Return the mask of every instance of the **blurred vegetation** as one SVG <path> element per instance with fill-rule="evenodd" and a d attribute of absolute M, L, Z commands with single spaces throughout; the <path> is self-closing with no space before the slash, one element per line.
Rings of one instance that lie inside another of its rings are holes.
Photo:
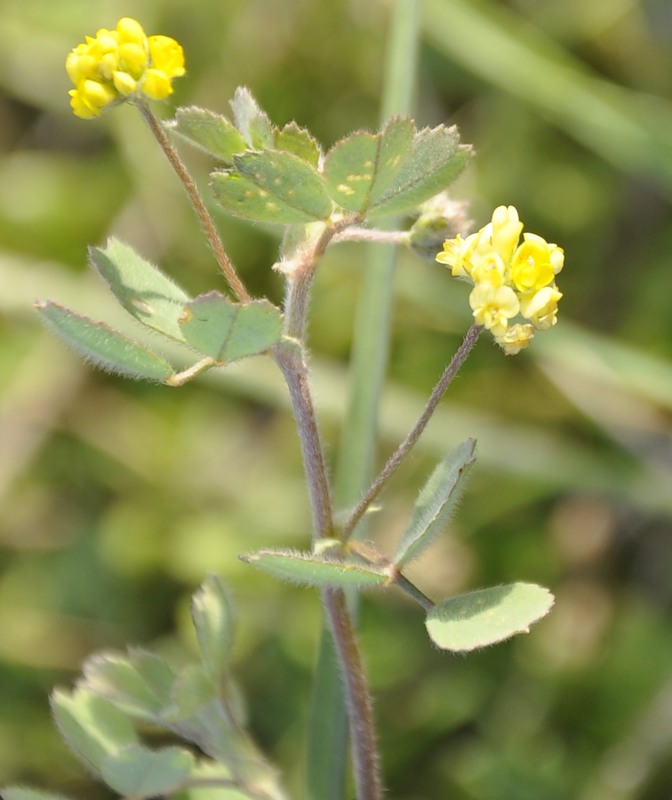
<path fill-rule="evenodd" d="M 672 793 L 672 223 L 672 6 L 668 0 L 425 0 L 417 115 L 421 126 L 453 121 L 479 154 L 456 190 L 481 226 L 497 204 L 516 204 L 527 227 L 566 248 L 560 323 L 520 357 L 507 359 L 483 338 L 413 457 L 389 491 L 373 532 L 393 543 L 419 486 L 437 457 L 469 435 L 478 438 L 480 458 L 457 520 L 415 574 L 430 596 L 516 579 L 544 582 L 557 594 L 556 609 L 531 634 L 461 660 L 431 648 L 418 610 L 400 597 L 372 595 L 364 604 L 361 636 L 375 689 L 389 796 L 406 800 L 450 797 L 462 800 L 668 800 Z M 193 103 L 224 111 L 236 85 L 247 84 L 277 123 L 295 118 L 328 145 L 354 128 L 377 126 L 388 4 L 353 0 L 234 0 L 186 5 L 175 0 L 98 1 L 0 0 L 0 763 L 0 783 L 26 782 L 83 797 L 97 795 L 50 725 L 46 696 L 55 683 L 71 683 L 88 652 L 143 643 L 183 661 L 190 653 L 186 600 L 207 571 L 219 572 L 233 587 L 240 613 L 237 659 L 255 734 L 281 766 L 291 793 L 300 796 L 304 726 L 320 617 L 315 593 L 281 585 L 237 561 L 236 553 L 263 545 L 305 543 L 309 516 L 298 449 L 281 379 L 259 358 L 178 390 L 129 383 L 92 371 L 42 330 L 30 306 L 35 297 L 51 297 L 113 321 L 116 313 L 86 266 L 86 246 L 113 233 L 170 272 L 192 293 L 223 285 L 180 187 L 133 110 L 125 107 L 94 122 L 77 121 L 69 112 L 63 59 L 83 35 L 130 13 L 149 31 L 175 36 L 185 47 L 189 75 L 176 84 L 175 103 Z M 389 389 L 381 414 L 381 459 L 404 434 L 469 322 L 465 289 L 438 266 L 404 253 L 398 271 Z M 311 329 L 316 394 L 330 457 L 336 457 L 347 383 L 347 360 L 364 254 L 358 245 L 331 249 L 317 280 Z M 280 282 L 270 269 L 278 243 L 271 231 L 220 218 L 235 263 L 254 292 L 279 300 Z M 185 154 L 199 180 L 207 180 L 208 163 L 191 152 Z"/>

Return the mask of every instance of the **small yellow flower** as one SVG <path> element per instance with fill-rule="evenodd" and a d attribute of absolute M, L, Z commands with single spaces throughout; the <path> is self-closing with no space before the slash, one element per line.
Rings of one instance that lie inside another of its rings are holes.
<path fill-rule="evenodd" d="M 152 69 L 148 69 L 145 73 L 142 83 L 142 93 L 147 97 L 154 100 L 165 99 L 173 90 L 170 80 L 165 73 L 159 70 Z"/>
<path fill-rule="evenodd" d="M 497 337 L 503 336 L 506 332 L 508 325 L 508 321 L 519 313 L 520 307 L 519 301 L 513 289 L 507 286 L 496 286 L 487 281 L 485 281 L 476 285 L 470 295 L 469 300 L 475 321 L 490 331 Z"/>
<path fill-rule="evenodd" d="M 513 256 L 511 270 L 511 279 L 517 290 L 523 292 L 540 289 L 546 286 L 553 280 L 555 273 L 550 254 L 550 247 L 544 239 L 534 234 L 526 233 L 524 237 L 524 241 L 516 250 Z"/>
<path fill-rule="evenodd" d="M 167 78 L 171 79 L 175 77 L 180 77 L 185 74 L 183 50 L 179 44 L 172 38 L 160 35 L 150 36 L 148 42 L 149 50 L 153 67 L 165 74 Z"/>
<path fill-rule="evenodd" d="M 555 283 L 555 276 L 561 271 L 564 264 L 564 253 L 561 248 L 532 233 L 523 233 L 523 225 L 514 206 L 500 206 L 494 210 L 491 221 L 477 232 L 463 239 L 459 236 L 444 242 L 443 251 L 436 256 L 436 260 L 450 267 L 453 275 L 470 281 L 474 286 L 469 298 L 475 321 L 490 331 L 497 342 L 507 354 L 515 354 L 526 347 L 532 339 L 536 330 L 547 330 L 557 322 L 558 302 L 562 296 Z M 523 318 L 523 322 L 514 321 L 516 317 Z"/>
<path fill-rule="evenodd" d="M 437 261 L 451 267 L 452 276 L 460 278 L 469 278 L 471 271 L 471 256 L 478 244 L 479 238 L 479 234 L 472 234 L 465 239 L 458 234 L 455 238 L 444 242 L 443 249 L 436 257 Z"/>
<path fill-rule="evenodd" d="M 503 335 L 494 339 L 497 343 L 504 351 L 506 355 L 515 355 L 528 346 L 534 335 L 535 330 L 533 325 L 527 324 L 516 323 L 509 326 Z"/>
<path fill-rule="evenodd" d="M 505 262 L 509 262 L 516 247 L 524 225 L 520 222 L 517 210 L 512 206 L 500 206 L 493 212 L 491 224 L 491 233 L 492 247 L 501 257 Z"/>
<path fill-rule="evenodd" d="M 543 288 L 538 291 L 521 296 L 520 301 L 521 312 L 522 316 L 531 321 L 534 326 L 539 330 L 546 330 L 556 324 L 557 320 L 557 304 L 562 295 L 555 286 L 549 286 Z"/>
<path fill-rule="evenodd" d="M 66 58 L 66 71 L 75 88 L 69 91 L 73 113 L 80 118 L 87 119 L 100 115 L 106 107 L 126 99 L 164 99 L 173 92 L 172 80 L 185 74 L 183 49 L 173 38 L 160 35 L 147 37 L 139 22 L 129 17 L 120 18 L 114 30 L 100 28 L 94 37 L 87 36 L 84 42 L 77 45 Z"/>

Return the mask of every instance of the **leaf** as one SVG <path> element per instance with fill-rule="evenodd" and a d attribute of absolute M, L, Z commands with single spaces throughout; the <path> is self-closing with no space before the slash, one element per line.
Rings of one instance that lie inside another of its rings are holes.
<path fill-rule="evenodd" d="M 247 144 L 243 136 L 226 117 L 203 108 L 193 106 L 177 108 L 174 120 L 166 123 L 167 129 L 189 143 L 226 164 L 231 164 L 235 154 L 243 152 L 247 149 Z"/>
<path fill-rule="evenodd" d="M 117 299 L 125 310 L 141 323 L 173 339 L 183 342 L 184 338 L 178 324 L 178 319 L 182 312 L 184 305 L 189 299 L 188 295 L 159 269 L 144 259 L 130 247 L 111 237 L 105 249 L 93 247 L 89 248 L 89 257 L 92 264 L 106 282 Z"/>
<path fill-rule="evenodd" d="M 88 767 L 96 773 L 100 773 L 102 763 L 108 756 L 117 752 L 123 747 L 137 743 L 137 737 L 129 719 L 109 701 L 81 687 L 70 693 L 58 689 L 51 695 L 51 708 L 59 731 L 76 756 Z"/>
<path fill-rule="evenodd" d="M 324 170 L 328 188 L 333 200 L 346 210 L 358 213 L 366 213 L 371 203 L 372 195 L 376 188 L 380 191 L 390 184 L 409 152 L 415 130 L 412 120 L 407 117 L 395 117 L 389 120 L 382 132 L 375 134 L 363 132 L 354 133 L 337 143 L 327 155 Z"/>
<path fill-rule="evenodd" d="M 175 746 L 153 751 L 141 745 L 132 745 L 106 758 L 102 764 L 102 778 L 113 790 L 126 797 L 141 798 L 154 797 L 174 792 L 189 776 L 194 765 L 194 758 L 190 752 Z"/>
<path fill-rule="evenodd" d="M 232 361 L 264 352 L 274 345 L 281 337 L 282 327 L 282 316 L 279 310 L 266 300 L 253 301 L 242 305 L 233 302 L 218 292 L 212 291 L 187 302 L 180 324 L 186 342 L 202 353 L 220 361 Z"/>
<path fill-rule="evenodd" d="M 67 800 L 66 796 L 59 794 L 25 787 L 11 786 L 9 787 L 4 787 L 0 789 L 0 796 L 5 800 Z"/>
<path fill-rule="evenodd" d="M 471 147 L 460 144 L 459 135 L 455 126 L 448 128 L 442 125 L 432 129 L 424 129 L 415 134 L 407 158 L 403 160 L 393 180 L 386 186 L 374 187 L 372 194 L 367 216 L 376 217 L 408 211 L 447 188 L 463 170 L 471 156 Z"/>
<path fill-rule="evenodd" d="M 502 641 L 516 634 L 529 632 L 529 627 L 548 613 L 554 602 L 553 596 L 546 588 L 526 583 L 515 583 L 507 585 L 475 591 L 445 600 L 433 608 L 426 617 L 426 625 L 430 638 L 440 648 L 457 652 L 466 652 Z"/>
<path fill-rule="evenodd" d="M 278 224 L 306 223 L 329 218 L 333 205 L 321 176 L 312 165 L 290 152 L 274 150 L 265 150 L 261 152 L 249 152 L 234 156 L 234 165 L 231 169 L 215 171 L 211 175 L 212 183 L 217 200 L 228 212 L 249 220 Z"/>
<path fill-rule="evenodd" d="M 165 360 L 138 342 L 129 338 L 101 322 L 94 321 L 67 308 L 50 301 L 36 303 L 36 307 L 44 322 L 69 345 L 85 358 L 104 370 L 136 379 L 143 379 L 164 382 L 174 375 L 174 370 Z"/>
<path fill-rule="evenodd" d="M 320 147 L 314 137 L 305 129 L 300 127 L 294 122 L 290 122 L 281 129 L 276 129 L 274 136 L 274 149 L 290 152 L 310 164 L 314 167 L 318 166 L 321 153 Z"/>
<path fill-rule="evenodd" d="M 228 672 L 229 661 L 233 638 L 233 613 L 227 591 L 219 579 L 211 575 L 204 582 L 192 598 L 191 610 L 202 662 L 206 671 L 215 682 L 219 682 L 223 674 Z"/>
<path fill-rule="evenodd" d="M 269 118 L 260 108 L 250 91 L 245 87 L 238 87 L 230 104 L 234 115 L 234 121 L 240 133 L 250 148 L 262 150 L 273 146 L 274 132 Z"/>
<path fill-rule="evenodd" d="M 355 133 L 336 144 L 326 156 L 324 170 L 328 190 L 333 200 L 346 210 L 372 217 L 408 211 L 446 188 L 465 166 L 471 149 L 460 145 L 456 128 L 439 127 L 416 132 L 414 122 L 408 117 L 392 117 L 380 133 Z"/>
<path fill-rule="evenodd" d="M 444 458 L 435 469 L 420 493 L 414 506 L 408 526 L 400 541 L 394 560 L 395 568 L 400 569 L 424 550 L 444 528 L 452 515 L 461 495 L 469 471 L 475 460 L 475 440 L 469 439 Z"/>
<path fill-rule="evenodd" d="M 284 549 L 271 550 L 267 549 L 239 556 L 241 560 L 286 581 L 302 585 L 321 587 L 357 587 L 363 589 L 386 585 L 390 579 L 389 570 L 384 567 L 373 566 L 353 557 L 341 559 L 319 554 L 298 552 Z"/>
<path fill-rule="evenodd" d="M 170 666 L 160 657 L 150 653 L 139 651 L 132 651 L 128 658 L 115 654 L 96 654 L 86 661 L 83 668 L 85 685 L 88 690 L 111 701 L 119 710 L 134 717 L 157 722 L 171 705 L 173 687 L 176 677 Z"/>

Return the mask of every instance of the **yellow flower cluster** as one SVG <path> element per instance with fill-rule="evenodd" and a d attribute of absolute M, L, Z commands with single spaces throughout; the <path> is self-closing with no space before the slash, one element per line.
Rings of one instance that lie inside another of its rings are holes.
<path fill-rule="evenodd" d="M 73 113 L 80 118 L 87 119 L 97 116 L 110 104 L 129 98 L 163 99 L 172 93 L 172 79 L 185 74 L 183 49 L 173 38 L 161 35 L 147 36 L 139 22 L 130 18 L 121 18 L 114 30 L 102 29 L 98 30 L 95 37 L 86 36 L 86 41 L 77 45 L 68 55 L 66 61 L 66 70 L 70 79 L 76 88 L 69 91 Z"/>
<path fill-rule="evenodd" d="M 443 251 L 436 256 L 436 260 L 451 267 L 452 275 L 474 283 L 469 299 L 475 322 L 491 331 L 496 341 L 509 356 L 515 354 L 528 345 L 537 330 L 547 330 L 557 322 L 557 304 L 562 295 L 556 286 L 555 277 L 562 269 L 564 262 L 564 251 L 556 245 L 547 243 L 542 237 L 525 232 L 521 243 L 520 238 L 523 227 L 514 206 L 499 206 L 493 213 L 491 222 L 479 231 L 464 238 L 458 236 L 444 242 Z M 520 316 L 524 322 L 513 321 Z"/>

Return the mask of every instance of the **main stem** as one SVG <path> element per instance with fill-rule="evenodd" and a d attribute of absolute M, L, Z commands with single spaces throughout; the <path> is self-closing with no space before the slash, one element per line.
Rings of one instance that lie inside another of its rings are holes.
<path fill-rule="evenodd" d="M 307 301 L 317 259 L 324 251 L 334 231 L 329 231 L 319 238 L 312 258 L 306 258 L 290 278 L 285 308 L 285 332 L 293 341 L 282 342 L 274 349 L 274 356 L 287 382 L 301 446 L 305 472 L 309 488 L 313 521 L 313 540 L 333 536 L 333 516 L 330 486 L 309 383 L 303 338 Z M 342 674 L 348 712 L 353 766 L 358 800 L 382 800 L 383 794 L 375 732 L 372 703 L 355 634 L 352 618 L 348 610 L 344 591 L 337 589 L 325 589 L 322 593 L 322 602 L 332 635 Z"/>

